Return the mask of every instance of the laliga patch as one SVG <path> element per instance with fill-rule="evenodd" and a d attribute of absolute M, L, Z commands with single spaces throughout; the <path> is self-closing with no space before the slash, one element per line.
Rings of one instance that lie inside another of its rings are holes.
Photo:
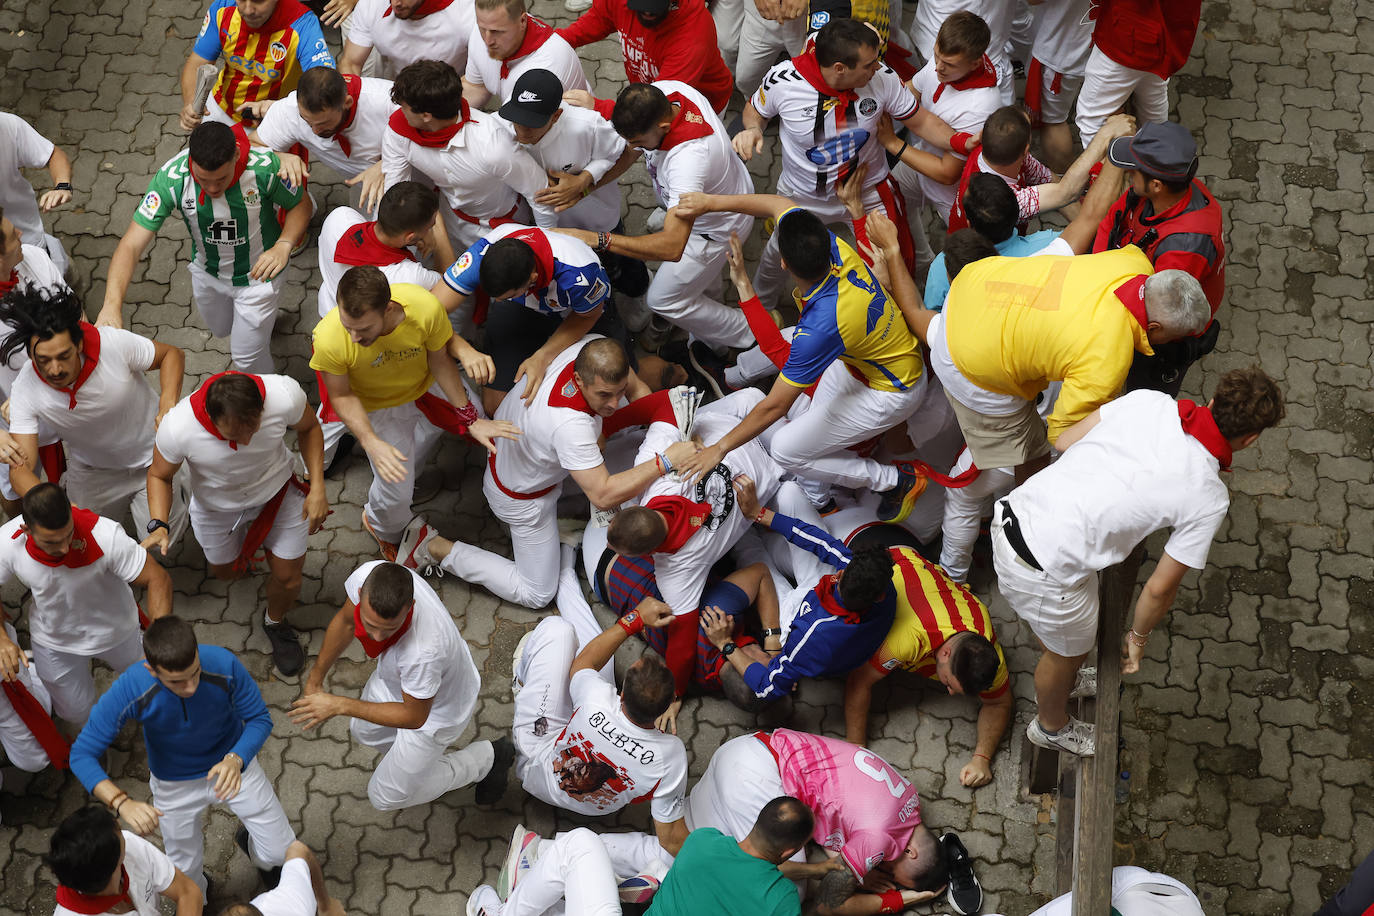
<path fill-rule="evenodd" d="M 149 219 L 155 219 L 161 206 L 161 199 L 158 193 L 150 190 L 145 195 L 138 208 L 138 213 Z"/>
<path fill-rule="evenodd" d="M 273 41 L 269 48 L 269 54 L 273 61 L 279 63 L 285 59 L 287 52 L 286 46 L 281 41 Z"/>
<path fill-rule="evenodd" d="M 473 259 L 471 252 L 465 251 L 458 259 L 453 266 L 452 271 L 453 274 L 460 274 L 466 270 L 471 266 Z"/>
<path fill-rule="evenodd" d="M 811 14 L 809 21 L 809 31 L 817 31 L 830 22 L 831 18 L 831 13 L 827 11 L 818 11 Z"/>
<path fill-rule="evenodd" d="M 899 667 L 899 662 L 897 658 L 891 658 L 882 663 L 881 667 L 885 670 L 890 672 Z"/>

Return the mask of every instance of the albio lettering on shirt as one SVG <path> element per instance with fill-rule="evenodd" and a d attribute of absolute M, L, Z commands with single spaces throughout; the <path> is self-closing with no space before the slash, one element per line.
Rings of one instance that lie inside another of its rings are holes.
<path fill-rule="evenodd" d="M 385 350 L 373 359 L 370 365 L 374 368 L 378 368 L 388 363 L 392 363 L 417 358 L 422 352 L 422 348 L 417 346 L 396 350 Z"/>
<path fill-rule="evenodd" d="M 644 765 L 652 763 L 655 757 L 653 749 L 644 747 L 642 743 L 618 729 L 603 712 L 597 711 L 589 715 L 589 723 L 596 728 L 598 734 L 612 746 L 623 751 Z"/>

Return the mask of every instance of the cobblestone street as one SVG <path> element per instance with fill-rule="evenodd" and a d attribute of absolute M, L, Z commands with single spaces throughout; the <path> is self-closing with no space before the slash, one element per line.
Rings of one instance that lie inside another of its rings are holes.
<path fill-rule="evenodd" d="M 1209 914 L 1312 913 L 1374 846 L 1374 391 L 1371 377 L 1374 307 L 1374 4 L 1352 0 L 1238 0 L 1206 3 L 1193 59 L 1173 83 L 1175 116 L 1199 137 L 1202 178 L 1221 200 L 1227 217 L 1227 294 L 1218 349 L 1191 372 L 1183 395 L 1203 400 L 1222 372 L 1256 362 L 1285 389 L 1288 419 L 1238 456 L 1230 476 L 1231 509 L 1204 573 L 1189 575 L 1139 674 L 1125 678 L 1122 769 L 1130 771 L 1130 801 L 1118 808 L 1116 861 L 1166 872 L 1195 888 Z M 227 585 L 212 579 L 190 536 L 168 561 L 177 588 L 175 611 L 195 622 L 200 640 L 235 650 L 262 686 L 277 726 L 260 757 L 301 839 L 320 852 L 327 880 L 351 914 L 457 914 L 474 886 L 494 879 L 517 820 L 544 834 L 590 822 L 526 797 L 514 779 L 502 806 L 478 809 L 468 788 L 403 813 L 378 813 L 366 798 L 375 753 L 352 742 L 342 717 L 305 736 L 285 715 L 300 686 L 274 677 L 261 618 L 263 576 Z M 76 198 L 47 220 L 73 257 L 73 277 L 92 317 L 100 305 L 108 260 L 154 170 L 183 147 L 176 79 L 204 13 L 204 3 L 7 0 L 0 9 L 0 108 L 22 116 L 73 157 Z M 976 706 L 901 676 L 884 681 L 875 697 L 872 747 L 917 784 L 926 823 L 958 832 L 973 855 L 988 911 L 1023 916 L 1051 896 L 1055 865 L 1053 801 L 1023 788 L 1024 726 L 1033 711 L 1035 641 L 996 594 L 988 569 L 978 569 L 972 583 L 992 608 L 1013 675 L 1018 717 L 994 764 L 994 783 L 972 792 L 957 778 L 974 745 Z M 53 881 L 40 863 L 52 826 L 88 797 L 71 774 L 49 770 L 32 777 L 6 767 L 0 798 L 0 913 L 47 914 L 54 908 Z M 190 306 L 189 241 L 179 220 L 169 220 L 129 291 L 126 328 L 186 349 L 189 393 L 198 380 L 229 366 L 228 341 L 213 339 Z M 541 616 L 449 577 L 432 581 L 458 622 L 484 679 L 470 737 L 497 738 L 511 727 L 511 651 Z M 359 456 L 328 489 L 334 514 L 311 542 L 296 625 L 308 635 L 312 660 L 350 572 L 376 552 L 358 520 L 371 475 Z M 481 455 L 449 438 L 422 479 L 423 511 L 444 532 L 507 552 L 508 539 L 481 499 Z M 308 337 L 316 318 L 314 244 L 293 258 L 273 347 L 281 368 L 315 393 Z M 207 821 L 206 866 L 218 889 L 209 911 L 254 892 L 258 875 L 233 844 L 233 816 L 218 808 Z M 696 779 L 719 744 L 757 724 L 721 700 L 688 700 L 679 719 Z M 789 727 L 843 735 L 842 681 L 805 683 Z M 107 761 L 110 771 L 147 799 L 142 740 L 127 731 Z M 600 96 L 613 95 L 625 82 L 618 43 L 604 42 L 583 52 Z M 638 234 L 655 202 L 643 168 L 637 164 L 626 179 L 629 232 Z M 355 643 L 331 674 L 333 688 L 357 692 L 373 667 Z M 311 237 L 330 208 L 348 203 L 348 189 L 321 167 L 310 187 L 318 206 Z M 651 829 L 647 808 L 595 823 L 602 829 Z M 532 11 L 561 26 L 571 18 L 555 0 L 536 0 Z M 750 164 L 756 176 L 776 175 L 776 163 L 766 155 Z M 2 595 L 11 618 L 22 594 L 13 584 Z"/>

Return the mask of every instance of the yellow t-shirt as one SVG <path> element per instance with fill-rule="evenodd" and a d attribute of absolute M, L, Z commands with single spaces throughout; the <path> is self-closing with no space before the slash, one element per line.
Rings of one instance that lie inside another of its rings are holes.
<path fill-rule="evenodd" d="M 428 353 L 445 347 L 453 333 L 447 314 L 436 297 L 423 287 L 410 284 L 393 284 L 390 298 L 404 308 L 406 317 L 397 328 L 365 348 L 354 343 L 340 322 L 338 306 L 319 321 L 314 330 L 311 368 L 321 372 L 347 376 L 353 392 L 368 412 L 414 402 L 434 384 L 427 361 Z"/>
<path fill-rule="evenodd" d="M 1117 295 L 1117 289 L 1133 279 L 1155 273 L 1151 263 L 1138 247 L 1128 246 L 1120 250 L 1068 257 L 989 257 L 966 266 L 951 285 L 944 313 L 945 335 L 950 357 L 966 379 L 985 390 L 1033 400 L 1052 380 L 1064 383 L 1048 424 L 1051 443 L 1063 431 L 1115 396 L 1124 382 L 1135 352 L 1152 353 L 1144 327 Z"/>

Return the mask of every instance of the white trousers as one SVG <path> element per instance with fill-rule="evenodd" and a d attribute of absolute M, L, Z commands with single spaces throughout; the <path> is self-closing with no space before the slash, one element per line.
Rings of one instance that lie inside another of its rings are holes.
<path fill-rule="evenodd" d="M 617 890 L 617 873 L 602 837 L 583 826 L 540 842 L 538 859 L 517 884 L 502 908 L 502 916 L 538 916 L 556 908 L 562 902 L 567 916 L 620 916 L 621 908 Z"/>
<path fill-rule="evenodd" d="M 442 431 L 431 423 L 413 402 L 370 412 L 367 417 L 376 435 L 402 453 L 407 459 L 404 465 L 406 474 L 402 480 L 394 483 L 383 479 L 373 466 L 373 477 L 364 511 L 372 527 L 383 540 L 397 543 L 412 515 L 412 502 L 417 477 L 430 456 L 441 435 Z"/>
<path fill-rule="evenodd" d="M 752 346 L 755 341 L 741 310 L 723 305 L 716 297 L 719 292 L 722 267 L 726 264 L 730 240 L 708 240 L 699 233 L 693 231 L 679 261 L 663 262 L 657 270 L 646 294 L 646 303 L 651 310 L 708 344 L 740 348 Z"/>
<path fill-rule="evenodd" d="M 350 733 L 361 743 L 385 752 L 368 783 L 369 800 L 376 809 L 385 811 L 425 804 L 449 792 L 477 782 L 491 770 L 494 760 L 493 744 L 488 740 L 477 741 L 453 752 L 448 750 L 467 727 L 467 722 L 434 729 L 397 729 L 354 718 L 350 722 Z M 401 702 L 403 698 L 388 688 L 374 672 L 362 689 L 361 698 L 364 702 L 380 703 Z"/>
<path fill-rule="evenodd" d="M 1009 493 L 1015 484 L 1012 468 L 992 469 L 981 469 L 978 477 L 966 487 L 947 489 L 945 498 L 943 522 L 943 540 L 940 557 L 940 564 L 955 582 L 966 583 L 973 550 L 978 537 L 981 519 L 990 514 L 994 502 Z M 973 462 L 971 452 L 964 450 L 949 473 L 952 477 L 969 469 Z"/>
<path fill-rule="evenodd" d="M 119 643 L 92 656 L 72 654 L 53 647 L 37 643 L 32 644 L 35 672 L 51 698 L 52 711 L 60 718 L 77 726 L 84 726 L 97 697 L 91 666 L 91 659 L 96 658 L 105 662 L 117 675 L 141 659 L 143 655 L 141 631 L 136 629 Z"/>
<path fill-rule="evenodd" d="M 501 598 L 531 608 L 543 608 L 553 600 L 559 588 L 560 552 L 557 507 L 561 486 L 537 499 L 524 500 L 514 499 L 498 489 L 488 468 L 484 478 L 483 491 L 492 513 L 509 527 L 514 560 L 470 544 L 455 540 L 449 553 L 440 564 L 441 568 L 470 583 L 481 585 Z"/>
<path fill-rule="evenodd" d="M 736 85 L 746 100 L 750 100 L 760 85 L 766 72 L 777 62 L 780 55 L 796 56 L 804 49 L 806 37 L 806 15 L 801 15 L 787 22 L 780 22 L 764 19 L 758 10 L 754 0 L 744 0 L 735 71 Z"/>
<path fill-rule="evenodd" d="M 1134 95 L 1138 106 L 1140 123 L 1168 121 L 1168 81 L 1148 72 L 1128 68 L 1114 61 L 1094 45 L 1087 63 L 1082 87 L 1079 93 L 1076 111 L 1076 121 L 1084 148 L 1090 143 L 1110 115 L 1120 108 Z"/>
<path fill-rule="evenodd" d="M 783 469 L 807 480 L 853 488 L 867 488 L 881 493 L 897 485 L 897 472 L 894 466 L 863 457 L 846 449 L 900 423 L 917 409 L 927 389 L 924 373 L 906 392 L 876 391 L 856 379 L 838 359 L 825 370 L 807 409 L 789 420 L 772 434 L 768 447 L 773 457 Z"/>
<path fill-rule="evenodd" d="M 778 243 L 778 234 L 775 229 L 769 236 L 760 257 L 753 281 L 757 297 L 767 307 L 773 307 L 784 289 L 791 286 L 792 280 L 781 264 L 781 256 Z M 792 187 L 787 181 L 779 179 L 777 194 L 791 199 L 800 207 L 813 213 L 828 226 L 841 226 L 848 232 L 851 228 L 850 218 L 846 207 L 836 196 L 822 197 Z M 866 212 L 881 207 L 890 218 L 897 219 L 896 215 L 888 211 L 877 191 L 877 181 L 865 190 L 863 201 Z"/>
<path fill-rule="evenodd" d="M 12 706 L 4 693 L 0 691 L 0 743 L 10 764 L 26 772 L 37 772 L 49 765 L 49 758 L 40 744 Z M 21 666 L 18 679 L 30 692 L 46 711 L 52 712 L 52 700 L 46 687 L 36 675 L 34 668 Z M 17 632 L 7 621 L 3 626 L 6 634 L 11 641 L 17 641 Z"/>
<path fill-rule="evenodd" d="M 147 498 L 147 467 L 121 468 L 95 468 L 71 459 L 62 479 L 62 485 L 73 504 L 117 521 L 122 520 L 127 512 L 131 515 L 136 539 L 140 540 L 146 536 L 150 514 Z M 188 523 L 188 470 L 183 466 L 173 478 L 171 511 L 169 520 L 171 546 L 179 543 Z"/>
<path fill-rule="evenodd" d="M 215 337 L 230 337 L 231 358 L 234 368 L 247 373 L 268 374 L 276 371 L 270 350 L 271 339 L 277 312 L 277 305 L 283 282 L 280 276 L 273 280 L 240 287 L 215 277 L 193 263 L 188 266 L 192 280 L 193 299 L 207 327 Z"/>
<path fill-rule="evenodd" d="M 1062 583 L 1028 565 L 1014 551 L 1002 527 L 1003 513 L 1000 503 L 994 507 L 992 535 L 993 555 L 999 590 L 1019 619 L 1026 623 L 1048 651 L 1067 658 L 1085 655 L 1096 646 L 1099 600 L 1099 574 L 1094 572 L 1074 582 Z"/>
<path fill-rule="evenodd" d="M 569 689 L 569 669 L 578 652 L 577 636 L 571 623 L 561 617 L 551 616 L 540 621 L 529 637 L 513 674 L 518 689 L 515 694 L 512 730 L 516 753 L 515 770 L 527 792 L 558 808 L 560 800 L 549 797 L 538 780 L 527 780 L 525 775 L 535 768 L 549 765 L 557 735 L 571 718 L 573 709 Z"/>
<path fill-rule="evenodd" d="M 744 19 L 746 7 L 753 4 L 753 0 L 715 0 L 710 9 L 717 33 L 717 43 L 723 60 L 731 71 L 735 70 L 741 35 L 741 27 Z"/>
<path fill-rule="evenodd" d="M 172 781 L 151 776 L 149 781 L 154 805 L 163 813 L 159 823 L 166 853 L 174 865 L 189 877 L 204 891 L 206 882 L 203 870 L 205 813 L 212 804 L 225 804 L 246 828 L 249 835 L 249 856 L 256 868 L 267 869 L 284 864 L 287 847 L 297 839 L 271 784 L 258 761 L 254 759 L 248 763 L 242 774 L 240 790 L 232 799 L 222 802 L 214 796 L 213 781 L 204 778 Z"/>

